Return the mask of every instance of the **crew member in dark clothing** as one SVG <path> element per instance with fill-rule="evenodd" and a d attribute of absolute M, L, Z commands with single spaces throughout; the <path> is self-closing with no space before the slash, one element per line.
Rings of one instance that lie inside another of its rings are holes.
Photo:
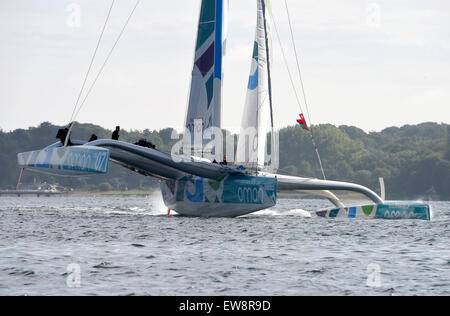
<path fill-rule="evenodd" d="M 63 128 L 65 129 L 59 129 L 57 134 L 56 137 L 58 140 L 59 138 L 61 142 L 64 146 L 66 141 L 66 140 L 69 130 L 68 128 Z M 68 143 L 67 144 L 68 146 L 72 146 L 73 145 L 69 137 Z"/>
<path fill-rule="evenodd" d="M 225 157 L 224 155 L 223 160 L 224 161 L 220 162 L 220 166 L 221 165 L 225 166 L 228 165 L 226 155 Z"/>
<path fill-rule="evenodd" d="M 89 140 L 89 142 L 91 142 L 97 140 L 98 140 L 98 138 L 96 134 L 92 134 Z"/>
<path fill-rule="evenodd" d="M 116 126 L 116 128 L 112 135 L 112 139 L 115 140 L 119 140 L 120 135 L 119 134 L 120 130 L 120 126 Z"/>
<path fill-rule="evenodd" d="M 152 143 L 148 141 L 145 139 L 140 139 L 138 142 L 134 143 L 136 145 L 149 148 L 156 149 L 156 146 Z"/>

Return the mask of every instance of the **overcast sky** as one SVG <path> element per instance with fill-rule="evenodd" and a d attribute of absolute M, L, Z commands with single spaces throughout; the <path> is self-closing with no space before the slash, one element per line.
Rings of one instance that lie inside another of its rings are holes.
<path fill-rule="evenodd" d="M 450 123 L 450 0 L 391 0 L 375 1 L 353 0 L 288 0 L 292 15 L 296 42 L 300 51 L 302 70 L 313 123 L 331 123 L 337 125 L 355 125 L 367 131 L 378 131 L 386 127 L 430 121 Z M 44 121 L 67 125 L 110 4 L 111 0 L 0 0 L 0 128 L 5 131 L 37 125 Z M 185 118 L 200 0 L 143 0 L 93 92 L 77 120 L 97 124 L 109 128 L 119 125 L 127 129 L 160 129 L 166 127 L 182 128 Z M 223 126 L 237 132 L 240 124 L 250 67 L 256 19 L 256 0 L 230 0 L 228 50 L 225 63 Z M 294 124 L 299 112 L 276 41 L 274 41 L 275 57 L 273 74 L 275 123 L 278 128 Z M 94 69 L 94 75 L 103 61 L 136 0 L 118 0 Z M 283 0 L 272 0 L 274 13 L 291 66 L 295 70 Z"/>

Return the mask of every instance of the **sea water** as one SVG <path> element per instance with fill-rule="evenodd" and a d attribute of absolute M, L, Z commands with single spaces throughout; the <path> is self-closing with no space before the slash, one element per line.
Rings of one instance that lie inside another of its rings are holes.
<path fill-rule="evenodd" d="M 311 212 L 329 206 L 328 202 L 321 200 L 280 199 L 276 207 L 243 217 L 216 219 L 188 218 L 175 215 L 168 216 L 159 194 L 146 197 L 113 196 L 109 197 L 0 197 L 0 295 L 267 295 L 450 295 L 450 202 L 432 202 L 433 221 L 411 220 L 349 219 L 327 219 L 311 216 Z"/>

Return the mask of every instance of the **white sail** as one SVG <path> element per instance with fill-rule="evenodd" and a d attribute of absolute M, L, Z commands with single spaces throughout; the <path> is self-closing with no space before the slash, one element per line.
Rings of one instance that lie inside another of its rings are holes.
<path fill-rule="evenodd" d="M 236 162 L 251 167 L 259 167 L 264 166 L 267 161 L 267 134 L 273 125 L 272 108 L 271 82 L 270 75 L 272 57 L 271 56 L 272 47 L 271 26 L 272 22 L 271 15 L 271 8 L 269 0 L 257 0 L 257 24 L 250 76 L 248 84 L 248 88 L 237 149 Z"/>
<path fill-rule="evenodd" d="M 226 36 L 226 23 L 228 7 L 228 0 L 202 0 L 195 51 L 195 58 L 193 67 L 189 101 L 185 125 L 186 129 L 184 140 L 188 147 L 196 152 L 201 151 L 203 146 L 202 135 L 204 131 L 211 127 L 221 128 L 222 81 L 223 75 L 222 59 L 225 54 Z M 194 140 L 195 133 L 197 136 Z M 193 148 L 196 146 L 201 148 Z"/>

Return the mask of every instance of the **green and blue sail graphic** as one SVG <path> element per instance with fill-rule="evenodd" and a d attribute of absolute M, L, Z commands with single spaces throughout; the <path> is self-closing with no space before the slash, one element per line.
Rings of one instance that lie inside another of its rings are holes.
<path fill-rule="evenodd" d="M 194 62 L 187 117 L 186 118 L 186 127 L 192 135 L 195 120 L 202 120 L 203 130 L 212 127 L 220 127 L 222 76 L 223 71 L 222 62 L 224 51 L 226 36 L 225 22 L 228 5 L 228 0 L 202 0 L 196 46 L 195 58 Z"/>
<path fill-rule="evenodd" d="M 255 90 L 258 86 L 258 82 L 259 78 L 258 73 L 259 73 L 258 68 L 258 44 L 255 40 L 254 45 L 252 63 L 252 70 L 255 69 L 253 74 L 250 75 L 248 85 L 248 89 L 251 90 Z"/>

